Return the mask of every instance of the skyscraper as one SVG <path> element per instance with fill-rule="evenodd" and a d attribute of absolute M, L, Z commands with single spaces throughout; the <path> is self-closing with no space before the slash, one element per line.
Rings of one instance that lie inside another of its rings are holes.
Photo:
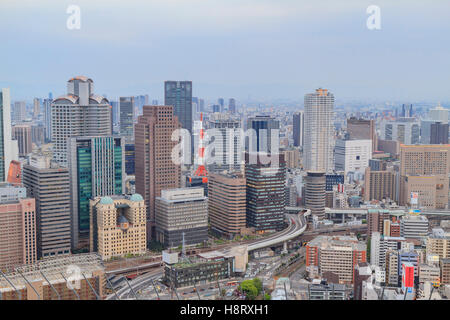
<path fill-rule="evenodd" d="M 44 109 L 44 114 L 45 134 L 45 138 L 47 142 L 53 141 L 52 140 L 52 118 L 51 113 L 52 115 L 52 110 L 51 106 L 53 101 L 53 99 L 49 98 L 48 99 L 44 99 L 43 105 Z"/>
<path fill-rule="evenodd" d="M 218 104 L 220 107 L 220 112 L 224 112 L 224 100 L 223 98 L 219 98 L 218 100 Z"/>
<path fill-rule="evenodd" d="M 277 146 L 272 146 L 272 134 L 275 141 L 279 147 L 279 131 L 280 125 L 279 121 L 274 118 L 270 116 L 257 116 L 248 119 L 247 129 L 251 129 L 255 130 L 256 134 L 256 140 L 252 139 L 248 142 L 253 145 L 247 145 L 247 151 L 252 152 L 257 152 L 278 153 Z"/>
<path fill-rule="evenodd" d="M 413 204 L 410 201 L 411 193 L 418 193 L 417 205 L 425 207 L 444 209 L 448 204 L 449 179 L 448 174 L 450 171 L 450 145 L 400 145 L 400 194 L 399 205 Z"/>
<path fill-rule="evenodd" d="M 192 136 L 192 81 L 165 81 L 165 106 L 173 106 L 174 110 L 173 112 L 175 116 L 177 116 L 182 128 L 188 129 Z"/>
<path fill-rule="evenodd" d="M 246 178 L 239 172 L 229 172 L 225 173 L 209 174 L 208 191 L 208 213 L 212 231 L 228 236 L 229 238 L 233 238 L 233 236 L 241 234 L 242 229 L 246 227 Z"/>
<path fill-rule="evenodd" d="M 38 258 L 70 253 L 71 245 L 71 225 L 70 206 L 69 173 L 67 168 L 60 167 L 57 163 L 50 161 L 50 158 L 42 155 L 31 155 L 29 164 L 25 164 L 23 168 L 23 183 L 27 190 L 28 196 L 36 200 L 37 241 L 37 254 Z"/>
<path fill-rule="evenodd" d="M 350 117 L 352 118 L 347 119 L 347 131 L 349 135 L 349 139 L 356 140 L 363 140 L 370 139 L 372 142 L 372 151 L 377 151 L 377 139 L 375 131 L 375 120 L 358 119 L 354 117 Z"/>
<path fill-rule="evenodd" d="M 119 97 L 120 123 L 120 136 L 127 136 L 131 137 L 135 135 L 133 131 L 134 129 L 135 109 L 135 104 L 134 97 Z"/>
<path fill-rule="evenodd" d="M 7 173 L 9 169 L 10 162 L 13 160 L 18 160 L 18 146 L 17 141 L 11 139 L 11 111 L 10 92 L 9 88 L 3 88 L 0 92 L 0 122 L 1 126 L 0 133 L 0 181 L 5 181 Z"/>
<path fill-rule="evenodd" d="M 271 163 L 263 164 L 259 155 L 255 163 L 251 163 L 251 154 L 245 153 L 245 174 L 247 186 L 247 226 L 254 228 L 257 232 L 262 232 L 270 230 L 278 230 L 282 229 L 283 225 L 285 210 L 285 194 L 286 168 L 283 154 L 278 154 L 278 166 L 271 165 Z"/>
<path fill-rule="evenodd" d="M 95 95 L 93 89 L 93 80 L 84 76 L 77 76 L 69 80 L 67 84 L 68 94 L 54 100 L 52 104 L 52 140 L 54 144 L 53 149 L 53 158 L 63 166 L 67 166 L 67 139 L 71 137 L 84 136 L 104 136 L 112 134 L 112 116 L 111 107 L 108 100 L 104 97 Z"/>
<path fill-rule="evenodd" d="M 24 157 L 30 153 L 32 152 L 32 142 L 31 127 L 28 125 L 16 125 L 12 127 L 12 138 L 18 141 L 19 156 Z"/>
<path fill-rule="evenodd" d="M 34 98 L 33 101 L 33 118 L 36 119 L 39 117 L 40 111 L 40 99 L 38 98 Z"/>
<path fill-rule="evenodd" d="M 334 108 L 334 95 L 327 90 L 319 88 L 315 93 L 306 94 L 304 102 L 305 116 L 305 129 L 304 152 L 305 157 L 304 166 L 306 170 L 323 171 L 327 172 L 333 169 L 334 128 L 333 124 Z"/>
<path fill-rule="evenodd" d="M 88 247 L 89 233 L 90 228 L 89 221 L 89 200 L 95 197 L 117 195 L 123 194 L 125 190 L 125 138 L 106 136 L 99 136 L 95 137 L 73 137 L 68 140 L 68 165 L 70 177 L 72 228 L 72 248 Z"/>
<path fill-rule="evenodd" d="M 300 111 L 293 114 L 293 132 L 294 146 L 298 147 L 299 146 L 303 146 L 304 144 L 304 111 Z"/>
<path fill-rule="evenodd" d="M 15 101 L 14 105 L 13 114 L 13 118 L 12 120 L 17 123 L 19 123 L 25 120 L 26 118 L 26 102 L 24 101 Z"/>
<path fill-rule="evenodd" d="M 229 100 L 228 107 L 229 112 L 233 114 L 236 113 L 236 100 L 234 98 L 230 98 Z"/>
<path fill-rule="evenodd" d="M 207 154 L 215 159 L 214 163 L 208 163 L 208 170 L 213 171 L 218 171 L 226 169 L 233 169 L 240 170 L 242 159 L 240 121 L 228 118 L 216 118 L 209 121 L 208 128 L 216 130 L 216 134 L 214 135 L 214 139 L 208 146 L 214 150 L 212 155 Z"/>
<path fill-rule="evenodd" d="M 402 107 L 401 117 L 405 117 L 408 118 L 413 116 L 413 109 L 412 104 L 403 104 Z"/>
<path fill-rule="evenodd" d="M 177 143 L 176 141 L 170 141 L 173 131 L 180 128 L 178 118 L 175 114 L 173 106 L 144 106 L 143 111 L 143 115 L 138 117 L 138 121 L 135 127 L 135 160 L 136 192 L 142 195 L 145 201 L 147 208 L 147 225 L 148 241 L 154 233 L 155 219 L 155 198 L 161 196 L 161 190 L 165 189 L 178 188 L 180 184 L 180 166 L 176 164 L 172 161 L 172 151 Z"/>

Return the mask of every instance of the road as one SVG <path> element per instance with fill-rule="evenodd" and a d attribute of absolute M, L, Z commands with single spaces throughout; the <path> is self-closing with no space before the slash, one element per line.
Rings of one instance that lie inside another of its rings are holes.
<path fill-rule="evenodd" d="M 302 234 L 306 229 L 307 225 L 305 217 L 310 214 L 309 210 L 295 215 L 286 215 L 289 223 L 288 227 L 282 231 L 276 233 L 266 238 L 258 240 L 255 240 L 248 244 L 248 251 L 255 250 L 275 245 L 295 238 Z M 158 267 L 151 271 L 128 282 L 135 293 L 152 285 L 152 280 L 154 281 L 163 276 L 163 267 Z M 117 293 L 120 299 L 127 299 L 134 298 L 134 296 L 128 285 L 118 289 Z M 240 245 L 242 243 L 230 245 L 230 248 L 226 248 L 219 250 L 225 254 L 230 252 L 232 247 Z M 116 296 L 114 293 L 105 298 L 108 300 L 116 300 Z"/>
<path fill-rule="evenodd" d="M 134 299 L 134 296 L 130 289 L 131 286 L 135 293 L 147 287 L 152 286 L 152 280 L 154 281 L 163 276 L 163 269 L 164 268 L 160 267 L 149 272 L 130 281 L 129 280 L 130 287 L 127 284 L 118 290 L 117 289 L 117 294 L 121 300 L 124 299 Z M 113 293 L 106 298 L 106 300 L 117 300 L 116 295 Z"/>

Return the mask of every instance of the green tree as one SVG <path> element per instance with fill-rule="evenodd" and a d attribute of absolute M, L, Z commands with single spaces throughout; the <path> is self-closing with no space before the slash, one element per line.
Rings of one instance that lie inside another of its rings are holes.
<path fill-rule="evenodd" d="M 258 293 L 258 289 L 255 286 L 252 280 L 245 280 L 240 284 L 239 289 L 240 291 L 244 293 L 247 297 L 248 300 L 253 300 L 257 297 Z"/>
<path fill-rule="evenodd" d="M 262 285 L 262 281 L 258 278 L 254 278 L 253 280 L 253 284 L 257 289 L 257 295 L 259 295 L 261 293 L 263 284 Z"/>
<path fill-rule="evenodd" d="M 264 298 L 264 300 L 271 300 L 271 296 L 267 293 L 265 293 Z"/>
<path fill-rule="evenodd" d="M 371 251 L 370 253 L 371 245 L 371 239 L 369 236 L 367 239 L 367 251 L 366 249 L 367 261 L 371 260 L 370 259 L 370 255 Z"/>

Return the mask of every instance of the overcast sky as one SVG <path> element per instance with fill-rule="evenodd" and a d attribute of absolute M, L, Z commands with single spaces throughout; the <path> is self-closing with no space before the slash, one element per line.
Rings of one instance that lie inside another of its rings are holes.
<path fill-rule="evenodd" d="M 120 95 L 150 94 L 150 99 L 162 99 L 164 80 L 193 80 L 194 96 L 209 98 L 226 97 L 268 99 L 282 98 L 303 100 L 303 95 L 319 87 L 329 88 L 339 99 L 416 100 L 450 101 L 450 1 L 446 0 L 225 0 L 52 0 L 0 0 L 0 87 L 11 87 L 12 99 L 31 99 L 35 96 L 44 97 L 51 91 L 57 96 L 65 93 L 67 80 L 74 75 L 84 75 L 93 78 L 96 94 L 106 94 L 110 98 Z M 81 8 L 81 30 L 68 30 L 65 24 L 69 16 L 65 11 L 71 3 Z M 367 30 L 367 7 L 373 4 L 381 8 L 381 30 Z"/>

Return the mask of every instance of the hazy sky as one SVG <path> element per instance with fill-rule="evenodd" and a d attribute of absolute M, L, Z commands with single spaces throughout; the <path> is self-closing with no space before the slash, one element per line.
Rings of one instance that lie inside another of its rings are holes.
<path fill-rule="evenodd" d="M 192 80 L 194 84 L 194 96 L 209 98 L 226 97 L 268 99 L 283 98 L 303 100 L 303 95 L 319 87 L 329 88 L 337 98 L 347 99 L 351 98 L 450 101 L 450 0 L 444 0 L 167 0 L 52 0 L 0 0 L 0 87 L 11 87 L 12 99 L 31 99 L 35 96 L 44 97 L 51 91 L 57 96 L 65 93 L 67 80 L 74 75 L 85 75 L 93 78 L 96 93 L 109 96 L 149 94 L 151 99 L 163 97 L 163 80 Z M 71 3 L 81 7 L 81 30 L 70 30 L 66 28 L 67 8 Z M 367 30 L 367 7 L 371 4 L 381 7 L 381 30 Z"/>

